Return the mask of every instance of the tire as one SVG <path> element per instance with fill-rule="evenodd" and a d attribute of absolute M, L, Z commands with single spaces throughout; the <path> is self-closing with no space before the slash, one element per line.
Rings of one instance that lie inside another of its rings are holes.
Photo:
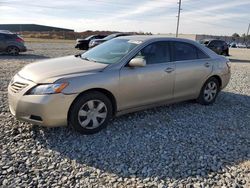
<path fill-rule="evenodd" d="M 214 103 L 218 94 L 220 90 L 220 87 L 219 82 L 215 77 L 211 77 L 205 82 L 200 92 L 199 96 L 197 100 L 197 102 L 203 105 L 209 105 Z"/>
<path fill-rule="evenodd" d="M 228 50 L 224 50 L 226 51 L 223 51 L 221 55 L 228 56 L 229 56 L 229 54 Z"/>
<path fill-rule="evenodd" d="M 18 47 L 14 46 L 9 46 L 6 51 L 8 51 L 6 52 L 10 55 L 18 55 L 20 51 Z"/>
<path fill-rule="evenodd" d="M 108 121 L 111 119 L 113 113 L 112 110 L 112 104 L 108 97 L 100 92 L 94 91 L 93 92 L 89 92 L 82 95 L 77 98 L 74 102 L 70 108 L 69 115 L 68 120 L 69 118 L 69 123 L 72 128 L 78 132 L 82 134 L 93 134 L 98 132 L 107 126 Z"/>

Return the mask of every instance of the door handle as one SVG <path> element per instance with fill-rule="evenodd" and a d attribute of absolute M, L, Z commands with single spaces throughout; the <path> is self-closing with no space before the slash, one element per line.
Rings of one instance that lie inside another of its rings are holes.
<path fill-rule="evenodd" d="M 210 67 L 210 63 L 207 62 L 203 65 L 206 67 Z"/>
<path fill-rule="evenodd" d="M 170 73 L 174 71 L 174 68 L 169 67 L 165 69 L 165 72 Z"/>

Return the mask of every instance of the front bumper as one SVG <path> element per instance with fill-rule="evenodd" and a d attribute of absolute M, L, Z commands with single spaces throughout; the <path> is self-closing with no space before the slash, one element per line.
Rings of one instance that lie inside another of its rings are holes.
<path fill-rule="evenodd" d="M 11 112 L 17 119 L 32 123 L 33 124 L 50 127 L 63 126 L 67 126 L 67 121 L 68 111 L 77 94 L 67 95 L 62 94 L 40 95 L 25 95 L 23 94 L 36 84 L 33 83 L 21 91 L 17 93 L 13 92 L 9 84 L 8 91 L 8 97 L 9 107 Z"/>

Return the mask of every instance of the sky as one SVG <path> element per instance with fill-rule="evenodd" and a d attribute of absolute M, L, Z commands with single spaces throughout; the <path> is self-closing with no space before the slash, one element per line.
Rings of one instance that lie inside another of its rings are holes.
<path fill-rule="evenodd" d="M 146 32 L 151 32 L 155 34 L 162 33 L 175 33 L 176 28 L 178 5 L 178 0 L 89 0 L 42 0 L 38 1 L 34 0 L 0 0 L 0 24 L 39 24 L 72 29 L 76 31 L 95 30 L 105 30 L 131 32 L 133 31 L 137 32 L 141 31 Z M 179 33 L 188 34 L 202 34 L 225 35 L 231 35 L 235 32 L 241 34 L 246 33 L 250 19 L 250 0 L 182 0 Z"/>

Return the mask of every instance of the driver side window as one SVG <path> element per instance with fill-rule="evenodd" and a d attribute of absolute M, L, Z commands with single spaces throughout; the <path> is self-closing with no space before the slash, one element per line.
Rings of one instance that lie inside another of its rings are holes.
<path fill-rule="evenodd" d="M 169 43 L 167 42 L 155 42 L 151 44 L 150 44 L 142 49 L 136 56 L 137 57 L 141 57 L 145 59 L 147 64 L 156 64 L 170 62 L 170 52 Z"/>

